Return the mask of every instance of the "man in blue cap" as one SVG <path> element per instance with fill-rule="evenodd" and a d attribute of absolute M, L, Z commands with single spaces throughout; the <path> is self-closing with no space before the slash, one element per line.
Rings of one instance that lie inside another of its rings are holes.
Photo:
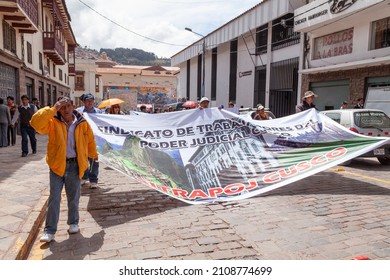
<path fill-rule="evenodd" d="M 99 169 L 99 163 L 98 161 L 91 158 L 88 158 L 90 166 L 86 171 L 83 176 L 81 181 L 81 185 L 85 186 L 89 186 L 92 190 L 97 188 Z M 79 107 L 76 109 L 80 114 L 86 113 L 90 114 L 97 113 L 102 113 L 102 111 L 96 107 L 95 106 L 95 98 L 93 94 L 89 93 L 86 93 L 80 96 L 80 100 L 84 103 L 84 106 Z"/>

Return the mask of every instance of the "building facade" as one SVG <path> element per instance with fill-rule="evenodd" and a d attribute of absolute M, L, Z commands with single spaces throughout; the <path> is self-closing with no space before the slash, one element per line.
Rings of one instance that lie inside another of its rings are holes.
<path fill-rule="evenodd" d="M 315 102 L 319 110 L 339 108 L 344 100 L 348 102 L 351 108 L 359 97 L 365 98 L 369 87 L 390 86 L 390 7 L 389 0 L 372 0 L 368 1 L 350 0 L 281 1 L 277 0 L 268 0 L 260 3 L 246 12 L 210 33 L 172 57 L 172 65 L 180 67 L 178 96 L 198 101 L 203 94 L 210 99 L 212 106 L 225 105 L 232 100 L 237 106 L 252 107 L 260 103 L 268 107 L 278 117 L 295 113 L 295 105 L 299 103 L 304 92 L 310 89 L 320 95 Z M 204 82 L 205 87 L 204 94 L 202 88 Z M 205 71 L 203 80 L 203 64 Z"/>
<path fill-rule="evenodd" d="M 70 96 L 76 105 L 76 106 L 80 106 L 83 104 L 79 98 L 82 94 L 86 93 L 90 93 L 94 94 L 96 103 L 100 102 L 104 98 L 103 93 L 103 89 L 101 77 L 98 75 L 96 70 L 98 66 L 97 63 L 99 60 L 98 54 L 90 51 L 84 51 L 84 49 L 77 47 L 75 51 L 75 66 L 74 75 L 70 77 L 70 82 L 71 92 Z M 116 63 L 110 62 L 114 65 Z"/>
<path fill-rule="evenodd" d="M 74 99 L 77 105 L 80 103 L 79 98 L 83 93 L 89 92 L 95 95 L 97 103 L 102 100 L 110 98 L 118 98 L 124 101 L 120 108 L 126 113 L 138 110 L 141 105 L 146 105 L 149 111 L 155 108 L 163 108 L 165 105 L 177 102 L 177 77 L 175 74 L 179 69 L 175 67 L 149 66 L 123 65 L 119 65 L 107 57 L 106 53 L 103 52 L 99 57 L 76 57 L 76 75 L 71 80 L 71 85 Z M 76 53 L 81 53 L 78 48 Z"/>
<path fill-rule="evenodd" d="M 69 76 L 74 74 L 74 61 L 70 60 L 69 53 L 72 53 L 77 44 L 75 37 L 71 28 L 70 17 L 64 0 L 8 0 L 0 2 L 0 17 L 2 24 L 0 32 L 0 97 L 13 96 L 18 104 L 21 95 L 27 94 L 30 98 L 37 97 L 43 105 L 54 104 L 57 96 L 70 94 L 69 82 Z"/>
<path fill-rule="evenodd" d="M 304 34 L 305 42 L 302 50 L 303 58 L 300 70 L 302 77 L 302 92 L 311 89 L 319 95 L 315 102 L 318 109 L 322 110 L 331 109 L 339 109 L 344 100 L 348 102 L 348 107 L 352 108 L 358 98 L 365 98 L 369 87 L 390 86 L 390 0 L 355 1 L 357 0 L 339 1 L 335 0 L 331 1 L 317 0 L 295 10 L 294 30 Z"/>
<path fill-rule="evenodd" d="M 227 105 L 229 101 L 233 101 L 237 106 L 251 107 L 262 104 L 269 108 L 278 117 L 290 114 L 294 112 L 300 93 L 298 69 L 301 58 L 301 34 L 294 32 L 294 10 L 306 4 L 306 0 L 264 0 L 246 12 L 205 36 L 198 41 L 171 57 L 171 64 L 180 68 L 178 95 L 191 100 L 199 100 L 203 94 L 202 87 L 204 82 L 204 93 L 211 101 L 211 106 Z M 205 64 L 205 78 L 203 82 L 203 64 Z"/>

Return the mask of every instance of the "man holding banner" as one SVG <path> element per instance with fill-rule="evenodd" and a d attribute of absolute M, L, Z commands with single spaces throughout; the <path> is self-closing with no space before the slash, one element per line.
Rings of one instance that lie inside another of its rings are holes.
<path fill-rule="evenodd" d="M 91 167 L 86 170 L 81 182 L 83 186 L 88 186 L 92 189 L 96 189 L 97 188 L 99 169 L 99 162 L 96 160 L 91 159 L 93 158 L 89 158 L 89 162 L 90 166 Z M 95 97 L 91 93 L 88 93 L 81 95 L 80 98 L 84 104 L 84 106 L 82 106 L 76 109 L 79 113 L 84 114 L 82 113 L 95 114 L 101 114 L 102 112 L 101 110 L 96 107 L 95 106 Z"/>

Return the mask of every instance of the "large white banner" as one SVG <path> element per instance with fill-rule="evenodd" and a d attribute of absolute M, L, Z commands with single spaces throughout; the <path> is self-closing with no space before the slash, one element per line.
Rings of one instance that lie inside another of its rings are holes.
<path fill-rule="evenodd" d="M 110 166 L 165 194 L 192 204 L 248 198 L 286 185 L 324 170 L 372 150 L 388 142 L 390 138 L 377 138 L 358 135 L 350 131 L 313 109 L 286 117 L 264 121 L 259 121 L 224 110 L 211 109 L 197 109 L 157 114 L 112 115 L 104 114 L 84 114 L 93 129 L 100 155 L 99 159 Z"/>

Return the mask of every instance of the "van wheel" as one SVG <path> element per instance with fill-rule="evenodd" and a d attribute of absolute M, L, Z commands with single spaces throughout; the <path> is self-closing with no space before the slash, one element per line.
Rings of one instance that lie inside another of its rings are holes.
<path fill-rule="evenodd" d="M 379 162 L 383 165 L 390 165 L 390 157 L 379 157 L 377 158 Z"/>

